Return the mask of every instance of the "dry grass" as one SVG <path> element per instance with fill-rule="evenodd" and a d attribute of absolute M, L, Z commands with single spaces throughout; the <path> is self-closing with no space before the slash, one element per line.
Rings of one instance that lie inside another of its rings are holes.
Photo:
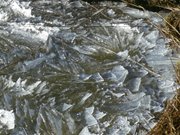
<path fill-rule="evenodd" d="M 169 8 L 176 7 L 177 7 L 177 3 L 179 3 L 174 0 L 144 0 L 146 1 L 140 0 L 124 0 L 124 1 L 132 4 L 136 4 L 144 6 L 153 7 L 157 7 L 166 8 L 171 7 Z"/>
<path fill-rule="evenodd" d="M 166 26 L 163 30 L 163 31 L 167 37 L 171 39 L 172 40 L 171 45 L 172 48 L 176 49 L 180 49 L 180 7 L 179 10 L 173 11 L 165 18 L 164 17 Z"/>
<path fill-rule="evenodd" d="M 176 66 L 176 73 L 177 79 L 177 83 L 180 84 L 180 61 L 179 61 Z"/>

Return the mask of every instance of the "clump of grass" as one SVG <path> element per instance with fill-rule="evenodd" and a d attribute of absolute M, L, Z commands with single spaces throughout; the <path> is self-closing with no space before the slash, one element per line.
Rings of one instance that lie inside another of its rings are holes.
<path fill-rule="evenodd" d="M 180 84 L 180 60 L 178 63 L 177 61 L 176 68 L 176 73 L 177 79 L 177 83 Z"/>
<path fill-rule="evenodd" d="M 126 2 L 138 5 L 149 7 L 157 7 L 164 8 L 167 7 L 165 8 L 170 7 L 177 7 L 178 2 L 175 0 L 144 0 L 146 1 L 140 0 L 123 0 Z"/>
<path fill-rule="evenodd" d="M 167 37 L 171 39 L 172 40 L 171 45 L 172 48 L 175 49 L 180 49 L 180 7 L 179 10 L 173 11 L 166 17 L 165 18 L 165 29 L 164 27 L 163 31 Z"/>

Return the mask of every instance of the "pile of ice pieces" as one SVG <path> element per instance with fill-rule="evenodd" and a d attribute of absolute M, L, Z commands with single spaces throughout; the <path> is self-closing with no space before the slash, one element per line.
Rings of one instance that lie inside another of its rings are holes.
<path fill-rule="evenodd" d="M 3 47 L 0 51 L 0 67 L 4 67 L 0 73 L 4 75 L 0 79 L 0 86 L 1 92 L 0 99 L 0 107 L 9 110 L 15 109 L 14 114 L 16 127 L 11 126 L 7 129 L 13 129 L 13 134 L 78 134 L 82 135 L 101 134 L 120 134 L 124 135 L 129 134 L 145 134 L 153 127 L 156 122 L 155 118 L 157 113 L 161 111 L 164 107 L 164 101 L 172 97 L 175 92 L 174 70 L 172 65 L 177 59 L 171 57 L 171 51 L 168 47 L 168 40 L 153 26 L 145 22 L 143 18 L 151 18 L 154 23 L 161 23 L 161 19 L 156 17 L 153 13 L 137 10 L 133 10 L 122 3 L 118 4 L 116 2 L 117 9 L 107 6 L 107 10 L 103 10 L 103 15 L 101 10 L 92 12 L 91 6 L 81 1 L 76 1 L 72 2 L 68 0 L 53 1 L 47 0 L 39 0 L 31 3 L 31 7 L 25 8 L 26 3 L 19 2 L 18 0 L 12 0 L 7 4 L 4 0 L 1 4 L 0 12 L 4 12 L 0 18 L 3 21 L 8 21 L 7 24 L 0 24 L 0 42 Z M 12 15 L 11 11 L 15 14 L 15 19 L 5 15 Z M 92 16 L 89 20 L 85 16 Z M 113 17 L 108 21 L 107 17 Z M 42 47 L 46 50 L 40 51 Z M 19 9 L 23 9 L 21 14 Z M 116 13 L 120 9 L 121 12 Z M 29 14 L 33 11 L 33 15 Z M 29 12 L 26 15 L 25 11 Z"/>
<path fill-rule="evenodd" d="M 94 91 L 88 96 L 86 95 L 77 101 L 82 102 L 80 108 L 78 102 L 72 106 L 72 110 L 78 111 L 82 116 L 81 121 L 85 124 L 79 134 L 100 134 L 104 133 L 109 134 L 146 134 L 155 124 L 155 117 L 152 112 L 161 112 L 164 106 L 164 101 L 173 96 L 175 92 L 174 70 L 171 61 L 171 50 L 167 48 L 167 41 L 162 36 L 157 29 L 152 27 L 145 23 L 140 26 L 132 26 L 122 23 L 118 26 L 117 24 L 113 27 L 105 26 L 93 27 L 87 32 L 86 37 L 77 36 L 74 40 L 74 42 L 62 47 L 66 51 L 62 52 L 64 56 L 62 60 L 70 60 L 76 68 L 67 67 L 65 68 L 61 67 L 60 70 L 73 73 L 72 77 L 75 84 L 76 83 L 86 85 L 89 91 Z M 98 119 L 95 117 L 94 110 L 101 110 L 102 119 Z M 87 106 L 84 111 L 80 110 L 83 109 L 87 102 L 94 105 L 93 107 Z M 148 31 L 143 31 L 143 27 L 149 27 Z M 80 70 L 74 71 L 78 66 Z M 66 52 L 69 48 L 72 52 Z M 65 99 L 71 100 L 68 96 Z M 76 44 L 76 40 L 81 41 Z M 55 65 L 52 60 L 51 65 Z M 82 95 L 84 92 L 75 96 Z M 72 61 L 68 58 L 72 57 Z M 176 57 L 172 59 L 176 61 Z M 72 90 L 71 86 L 68 90 Z M 56 40 L 51 42 L 56 43 Z M 57 52 L 53 52 L 57 55 Z"/>

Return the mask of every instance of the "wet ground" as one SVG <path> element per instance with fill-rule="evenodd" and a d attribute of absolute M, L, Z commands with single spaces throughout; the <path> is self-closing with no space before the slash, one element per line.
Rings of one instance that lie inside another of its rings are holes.
<path fill-rule="evenodd" d="M 158 26 L 163 25 L 163 19 L 153 12 L 140 10 L 128 7 L 125 3 L 117 2 L 104 2 L 94 5 L 81 1 L 55 0 L 20 1 L 16 0 L 10 0 L 0 2 L 0 86 L 1 90 L 0 101 L 0 126 L 2 134 L 25 135 L 39 134 L 46 135 L 89 135 L 93 134 L 102 135 L 144 135 L 154 126 L 160 113 L 163 109 L 165 105 L 165 101 L 174 95 L 176 87 L 173 64 L 178 60 L 178 55 L 174 55 L 169 47 L 169 40 L 159 31 Z"/>

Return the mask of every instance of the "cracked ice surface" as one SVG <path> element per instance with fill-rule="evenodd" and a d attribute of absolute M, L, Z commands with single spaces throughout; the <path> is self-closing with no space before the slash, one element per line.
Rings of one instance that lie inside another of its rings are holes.
<path fill-rule="evenodd" d="M 143 18 L 150 18 L 153 23 L 161 24 L 162 20 L 153 13 L 148 11 L 141 11 L 128 7 L 123 3 L 111 3 L 112 7 L 107 6 L 107 2 L 101 2 L 98 6 L 106 6 L 107 10 L 97 11 L 91 8 L 90 4 L 80 1 L 60 0 L 40 0 L 31 2 L 14 0 L 12 1 L 2 1 L 0 4 L 0 42 L 0 82 L 1 93 L 0 98 L 0 108 L 6 108 L 3 112 L 13 117 L 10 119 L 4 118 L 2 123 L 10 124 L 6 130 L 2 124 L 2 133 L 7 134 L 7 133 L 16 135 L 21 134 L 65 134 L 69 135 L 73 134 L 88 135 L 95 134 L 99 135 L 104 134 L 124 135 L 129 134 L 145 134 L 153 127 L 156 122 L 156 114 L 160 112 L 164 107 L 164 101 L 170 98 L 174 95 L 176 86 L 173 67 L 172 63 L 176 62 L 178 58 L 172 57 L 171 50 L 167 47 L 169 41 L 153 26 L 145 22 Z"/>

